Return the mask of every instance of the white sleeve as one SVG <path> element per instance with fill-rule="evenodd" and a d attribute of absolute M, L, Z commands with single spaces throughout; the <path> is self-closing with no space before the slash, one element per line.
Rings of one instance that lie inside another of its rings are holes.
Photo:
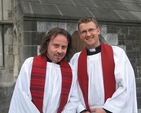
<path fill-rule="evenodd" d="M 83 105 L 81 103 L 78 92 L 78 85 L 76 72 L 73 68 L 72 71 L 73 69 L 73 82 L 71 90 L 70 95 L 68 102 L 65 107 L 62 113 L 77 113 L 75 112 L 79 113 L 85 109 Z"/>
<path fill-rule="evenodd" d="M 31 100 L 30 87 L 30 80 L 31 70 L 32 62 L 33 58 L 31 58 L 33 57 L 29 58 L 24 62 L 22 66 L 17 80 L 16 83 L 12 97 L 9 110 L 9 113 L 40 113 L 36 107 L 32 102 Z"/>
<path fill-rule="evenodd" d="M 136 90 L 135 77 L 133 69 L 129 60 L 127 56 L 123 50 L 115 47 L 113 50 L 114 50 L 114 57 L 115 65 L 115 69 L 114 73 L 115 73 L 116 86 L 116 90 L 112 96 L 111 98 L 107 99 L 103 107 L 108 110 L 112 112 L 113 113 L 137 113 L 137 109 L 136 94 Z"/>

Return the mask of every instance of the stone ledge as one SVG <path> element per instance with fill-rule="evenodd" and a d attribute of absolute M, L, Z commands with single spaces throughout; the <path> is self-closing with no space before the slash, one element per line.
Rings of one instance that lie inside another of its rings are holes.
<path fill-rule="evenodd" d="M 0 21 L 0 24 L 13 24 L 13 22 L 11 21 Z"/>

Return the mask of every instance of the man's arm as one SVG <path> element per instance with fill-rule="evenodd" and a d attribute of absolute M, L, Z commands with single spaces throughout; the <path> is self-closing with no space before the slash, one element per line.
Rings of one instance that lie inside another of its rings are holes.
<path fill-rule="evenodd" d="M 9 113 L 36 113 L 34 112 L 39 113 L 39 111 L 38 110 L 31 100 L 29 89 L 30 85 L 29 79 L 30 77 L 29 73 L 30 71 L 29 65 L 31 64 L 31 59 L 29 59 L 25 61 L 22 67 L 18 76 L 18 78 L 16 82 L 16 83 L 12 97 L 9 110 Z"/>

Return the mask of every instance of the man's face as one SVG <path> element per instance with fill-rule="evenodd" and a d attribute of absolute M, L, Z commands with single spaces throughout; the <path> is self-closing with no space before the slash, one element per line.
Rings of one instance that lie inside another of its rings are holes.
<path fill-rule="evenodd" d="M 52 62 L 56 63 L 61 61 L 65 56 L 67 52 L 68 44 L 68 42 L 67 37 L 61 34 L 59 34 L 55 37 L 51 38 L 50 42 L 48 43 L 47 56 L 48 56 L 51 61 L 52 59 Z"/>
<path fill-rule="evenodd" d="M 89 49 L 97 47 L 100 43 L 99 40 L 100 28 L 98 27 L 96 27 L 95 23 L 91 21 L 92 22 L 82 23 L 79 25 L 79 34 L 81 38 Z"/>

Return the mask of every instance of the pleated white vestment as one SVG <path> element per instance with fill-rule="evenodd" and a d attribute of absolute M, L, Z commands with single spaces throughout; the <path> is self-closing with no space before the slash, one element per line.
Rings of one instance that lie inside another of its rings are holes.
<path fill-rule="evenodd" d="M 9 110 L 9 113 L 40 113 L 39 111 L 33 103 L 30 91 L 30 81 L 33 58 L 34 57 L 31 57 L 26 59 L 21 68 L 15 87 L 12 97 Z M 46 76 L 45 87 L 43 103 L 43 113 L 57 113 L 57 110 L 59 106 L 60 101 L 60 97 L 62 84 L 62 77 L 60 69 L 60 65 L 54 63 L 48 62 L 47 63 L 47 67 Z M 73 75 L 72 84 L 69 95 L 68 100 L 68 101 L 62 112 L 63 113 L 76 113 L 76 108 L 78 105 L 79 99 L 77 93 L 77 85 L 76 83 L 77 77 L 78 76 L 74 75 L 74 71 L 72 71 Z M 82 109 L 83 111 L 83 108 Z"/>
<path fill-rule="evenodd" d="M 133 69 L 129 60 L 123 49 L 120 48 L 116 46 L 112 46 L 114 56 L 115 68 L 114 72 L 115 76 L 116 84 L 116 90 L 112 96 L 112 97 L 107 99 L 105 103 L 104 100 L 104 95 L 103 76 L 101 58 L 101 52 L 96 54 L 87 56 L 87 63 L 88 81 L 89 79 L 88 86 L 88 103 L 90 108 L 102 107 L 112 112 L 113 113 L 137 113 L 137 109 L 136 90 L 135 77 Z M 74 55 L 71 60 L 70 63 L 74 65 L 77 72 L 78 60 L 78 58 L 80 54 L 80 52 L 79 52 L 75 54 Z M 79 93 L 83 106 L 85 106 L 84 100 L 79 86 Z M 79 106 L 78 109 L 80 109 Z"/>

